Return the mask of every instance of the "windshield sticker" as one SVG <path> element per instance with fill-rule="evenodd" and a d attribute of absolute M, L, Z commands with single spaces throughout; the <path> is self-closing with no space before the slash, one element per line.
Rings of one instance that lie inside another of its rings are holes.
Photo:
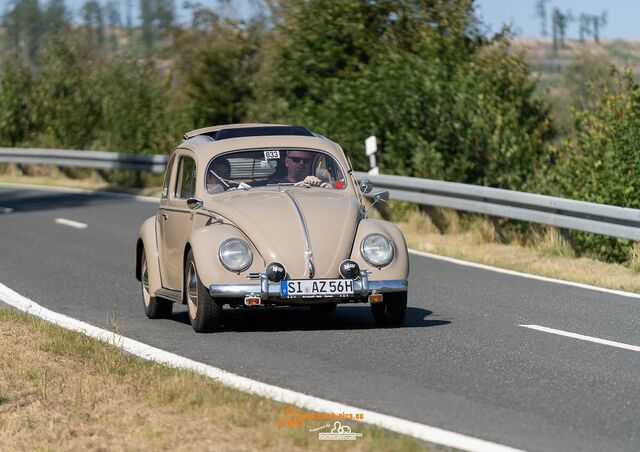
<path fill-rule="evenodd" d="M 280 157 L 279 151 L 277 150 L 271 150 L 269 151 L 264 151 L 264 154 L 265 160 L 270 159 L 279 159 Z"/>

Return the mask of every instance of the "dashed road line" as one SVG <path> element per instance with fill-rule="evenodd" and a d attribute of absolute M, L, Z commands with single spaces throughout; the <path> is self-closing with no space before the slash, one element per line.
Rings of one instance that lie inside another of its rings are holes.
<path fill-rule="evenodd" d="M 54 221 L 55 223 L 67 226 L 78 229 L 85 229 L 89 226 L 87 224 L 78 222 L 75 221 L 62 218 L 56 218 Z"/>
<path fill-rule="evenodd" d="M 519 325 L 519 326 L 552 334 L 568 337 L 614 347 L 640 352 L 640 346 L 632 345 L 614 341 L 607 340 L 589 336 L 564 331 L 536 325 Z"/>

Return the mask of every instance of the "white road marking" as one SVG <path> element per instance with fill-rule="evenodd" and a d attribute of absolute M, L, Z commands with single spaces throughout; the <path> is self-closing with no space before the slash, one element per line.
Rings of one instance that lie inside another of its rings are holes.
<path fill-rule="evenodd" d="M 422 440 L 464 450 L 475 451 L 518 452 L 514 448 L 415 422 L 316 397 L 268 384 L 228 372 L 221 369 L 174 354 L 128 338 L 61 314 L 54 312 L 37 304 L 0 283 L 0 300 L 17 309 L 63 327 L 114 345 L 121 349 L 145 359 L 168 365 L 172 367 L 188 369 L 216 380 L 227 386 L 246 392 L 269 398 L 279 402 L 295 405 L 301 408 L 317 412 L 338 413 L 346 412 L 364 414 L 364 423 L 377 426 Z"/>
<path fill-rule="evenodd" d="M 13 212 L 13 209 L 11 208 L 5 207 L 1 207 L 0 205 L 0 214 L 9 213 Z"/>
<path fill-rule="evenodd" d="M 640 347 L 623 343 L 593 337 L 569 332 L 536 325 L 519 325 L 519 326 L 553 334 L 596 343 L 624 349 L 629 350 L 636 351 L 640 351 Z"/>
<path fill-rule="evenodd" d="M 78 222 L 75 221 L 62 218 L 56 218 L 54 221 L 55 223 L 67 226 L 78 229 L 85 229 L 89 226 L 87 224 Z"/>
<path fill-rule="evenodd" d="M 575 287 L 614 295 L 633 298 L 640 299 L 640 294 L 637 293 L 611 289 L 580 283 L 562 280 L 541 276 L 510 270 L 500 268 L 471 262 L 449 257 L 428 253 L 416 250 L 409 249 L 409 253 L 419 256 L 452 263 L 463 266 L 471 267 L 499 273 L 530 279 Z"/>

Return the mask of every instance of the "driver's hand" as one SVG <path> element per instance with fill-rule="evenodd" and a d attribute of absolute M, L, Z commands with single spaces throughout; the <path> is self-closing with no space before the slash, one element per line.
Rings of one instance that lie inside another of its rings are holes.
<path fill-rule="evenodd" d="M 323 181 L 317 177 L 315 176 L 309 175 L 311 176 L 308 176 L 302 181 L 312 186 L 321 186 L 323 183 Z"/>

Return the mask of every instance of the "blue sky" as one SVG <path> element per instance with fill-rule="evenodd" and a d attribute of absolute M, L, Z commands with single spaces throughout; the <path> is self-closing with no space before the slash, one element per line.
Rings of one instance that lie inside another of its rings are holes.
<path fill-rule="evenodd" d="M 601 34 L 602 38 L 609 39 L 640 39 L 640 0 L 549 0 L 547 4 L 548 15 L 553 6 L 564 12 L 570 10 L 576 18 L 581 13 L 599 15 L 606 9 L 608 17 L 608 22 Z M 525 38 L 541 38 L 541 28 L 540 21 L 535 16 L 535 0 L 476 0 L 479 14 L 493 31 L 498 31 L 502 23 L 511 23 L 519 36 Z M 568 26 L 567 37 L 572 38 L 578 38 L 578 24 L 574 22 Z"/>
<path fill-rule="evenodd" d="M 548 0 L 546 9 L 550 12 L 554 6 L 565 12 L 569 10 L 576 16 L 582 13 L 599 14 L 606 10 L 608 14 L 608 23 L 602 31 L 601 36 L 606 39 L 640 39 L 640 0 Z M 476 0 L 479 14 L 492 31 L 498 31 L 503 23 L 511 23 L 518 37 L 529 38 L 541 38 L 541 32 L 540 21 L 534 15 L 535 0 Z M 234 3 L 239 5 L 237 13 L 241 16 L 247 13 L 251 0 L 234 0 Z M 568 26 L 567 37 L 572 38 L 578 38 L 578 25 L 574 22 Z M 67 0 L 67 4 L 76 13 L 85 0 Z M 218 0 L 199 0 L 203 4 L 218 5 Z M 1 12 L 10 0 L 0 0 Z M 134 7 L 134 21 L 137 13 L 136 6 L 139 0 L 132 0 Z M 175 0 L 176 5 L 181 6 L 184 0 Z M 126 0 L 119 0 L 123 7 L 123 13 Z M 182 15 L 182 20 L 186 20 L 186 16 Z M 48 0 L 40 0 L 43 4 Z"/>

